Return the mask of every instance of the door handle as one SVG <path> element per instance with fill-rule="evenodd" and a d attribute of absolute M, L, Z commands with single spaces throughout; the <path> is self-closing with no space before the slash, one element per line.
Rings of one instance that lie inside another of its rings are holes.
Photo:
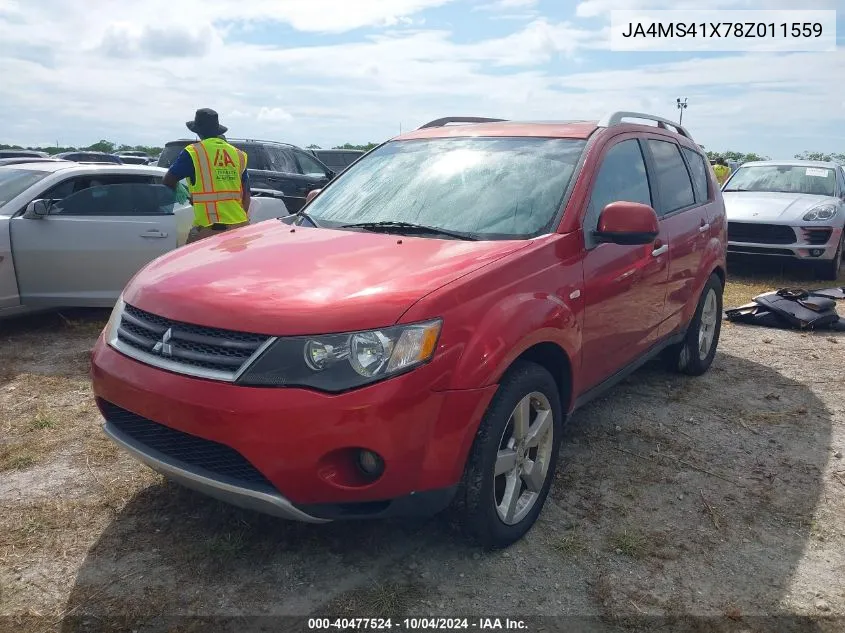
<path fill-rule="evenodd" d="M 159 230 L 155 229 L 153 230 L 149 230 L 139 235 L 144 238 L 167 238 L 168 234 Z"/>
<path fill-rule="evenodd" d="M 699 228 L 699 233 L 705 233 L 709 231 L 710 229 L 710 224 L 708 223 L 703 223 Z"/>
<path fill-rule="evenodd" d="M 656 248 L 652 251 L 652 256 L 654 257 L 658 257 L 663 254 L 667 252 L 669 248 L 667 244 L 663 244 L 663 245 Z"/>

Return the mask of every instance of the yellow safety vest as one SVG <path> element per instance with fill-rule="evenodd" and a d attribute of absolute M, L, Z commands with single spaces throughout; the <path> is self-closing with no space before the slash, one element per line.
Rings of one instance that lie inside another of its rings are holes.
<path fill-rule="evenodd" d="M 727 166 L 718 164 L 714 166 L 714 170 L 719 186 L 725 183 L 731 173 L 731 169 Z"/>
<path fill-rule="evenodd" d="M 208 227 L 213 224 L 236 224 L 248 221 L 248 217 L 242 205 L 242 177 L 247 164 L 247 155 L 220 138 L 209 138 L 185 147 L 193 162 L 195 177 L 189 184 L 195 216 L 194 223 L 198 226 Z"/>

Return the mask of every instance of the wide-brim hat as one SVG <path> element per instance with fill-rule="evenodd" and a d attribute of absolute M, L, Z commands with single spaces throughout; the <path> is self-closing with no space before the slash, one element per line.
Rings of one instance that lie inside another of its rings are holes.
<path fill-rule="evenodd" d="M 186 126 L 190 131 L 202 136 L 215 136 L 224 134 L 228 129 L 226 126 L 220 125 L 219 120 L 218 113 L 212 109 L 208 108 L 203 108 L 196 111 L 194 121 L 186 121 Z"/>

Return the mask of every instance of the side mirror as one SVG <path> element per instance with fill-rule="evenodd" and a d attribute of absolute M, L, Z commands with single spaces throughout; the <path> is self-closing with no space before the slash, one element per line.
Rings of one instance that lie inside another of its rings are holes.
<path fill-rule="evenodd" d="M 40 199 L 30 202 L 27 206 L 23 217 L 29 219 L 41 219 L 49 215 L 49 211 L 52 204 L 50 200 L 44 199 Z"/>
<path fill-rule="evenodd" d="M 321 189 L 316 189 L 309 191 L 306 196 L 305 204 L 307 205 L 309 203 L 320 193 Z"/>
<path fill-rule="evenodd" d="M 652 243 L 657 237 L 659 233 L 659 227 L 657 215 L 653 208 L 647 205 L 639 203 L 622 201 L 609 204 L 603 209 L 599 218 L 598 228 L 593 234 L 594 239 L 600 243 L 613 243 L 623 245 L 640 245 Z"/>

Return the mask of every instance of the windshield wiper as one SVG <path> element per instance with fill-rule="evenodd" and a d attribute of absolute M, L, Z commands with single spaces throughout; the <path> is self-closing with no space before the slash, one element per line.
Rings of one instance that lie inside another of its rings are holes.
<path fill-rule="evenodd" d="M 293 215 L 303 218 L 307 220 L 311 223 L 313 227 L 318 228 L 322 228 L 316 221 L 316 220 L 307 213 L 304 209 L 301 209 Z"/>
<path fill-rule="evenodd" d="M 355 223 L 342 225 L 336 228 L 358 228 L 367 230 L 389 232 L 393 231 L 400 232 L 412 232 L 446 236 L 451 238 L 469 241 L 478 241 L 478 238 L 470 234 L 451 231 L 435 227 L 399 221 L 379 221 L 375 222 L 369 222 Z"/>
<path fill-rule="evenodd" d="M 723 190 L 723 192 L 748 192 L 753 190 L 746 188 L 733 187 L 735 188 L 728 188 Z"/>

